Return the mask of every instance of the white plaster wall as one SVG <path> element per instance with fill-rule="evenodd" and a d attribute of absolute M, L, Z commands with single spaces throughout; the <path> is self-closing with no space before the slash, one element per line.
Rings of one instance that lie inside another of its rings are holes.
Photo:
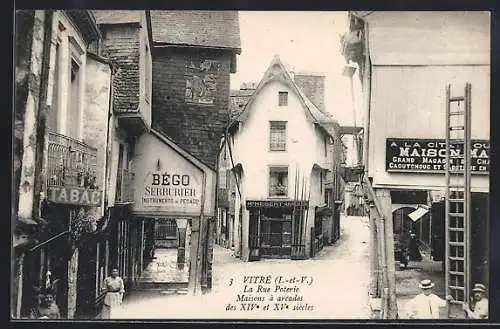
<path fill-rule="evenodd" d="M 250 199 L 255 200 L 269 199 L 269 167 L 274 166 L 288 166 L 288 195 L 284 199 L 294 199 L 296 169 L 299 177 L 299 192 L 297 198 L 300 198 L 302 184 L 305 183 L 304 199 L 308 199 L 310 187 L 312 186 L 309 203 L 310 207 L 308 213 L 306 237 L 306 247 L 308 251 L 310 244 L 309 236 L 310 229 L 314 224 L 314 207 L 323 204 L 324 199 L 322 194 L 319 190 L 319 174 L 318 170 L 312 170 L 314 163 L 325 164 L 327 159 L 324 154 L 324 141 L 321 133 L 308 118 L 304 109 L 298 97 L 289 87 L 279 81 L 273 81 L 266 85 L 260 92 L 255 100 L 247 110 L 250 114 L 245 122 L 241 124 L 234 138 L 233 153 L 235 164 L 241 163 L 244 172 L 244 176 L 240 183 L 242 195 L 242 199 L 236 198 L 235 213 L 236 223 L 239 210 L 239 205 L 243 203 L 242 234 L 242 245 L 241 256 L 243 260 L 247 260 L 248 252 L 249 211 L 245 207 L 245 201 Z M 287 144 L 286 151 L 269 151 L 269 136 L 270 130 L 269 121 L 287 121 Z M 282 107 L 278 106 L 278 91 L 288 91 L 288 106 Z M 235 230 L 235 245 L 238 241 L 236 225 Z"/>
<path fill-rule="evenodd" d="M 446 106 L 445 89 L 447 84 L 452 83 L 451 96 L 463 96 L 466 80 L 472 84 L 472 139 L 484 139 L 489 140 L 490 132 L 490 66 L 424 66 L 414 67 L 400 66 L 382 67 L 374 66 L 372 73 L 372 86 L 369 143 L 369 173 L 374 179 L 374 187 L 406 186 L 411 188 L 434 189 L 444 188 L 445 180 L 444 174 L 423 174 L 389 173 L 385 171 L 385 141 L 387 137 L 398 138 L 428 138 L 445 139 L 445 110 Z M 489 191 L 489 175 L 472 175 L 472 182 L 473 191 Z"/>
<path fill-rule="evenodd" d="M 105 175 L 106 171 L 107 143 L 106 136 L 108 129 L 109 98 L 110 94 L 110 89 L 111 69 L 109 65 L 97 61 L 88 57 L 86 67 L 87 77 L 85 87 L 85 105 L 82 123 L 83 133 L 83 141 L 89 145 L 97 148 L 97 164 L 96 173 L 99 189 L 104 190 L 106 179 Z M 104 204 L 102 204 L 99 210 L 102 216 Z M 104 203 L 104 197 L 102 201 Z"/>
<path fill-rule="evenodd" d="M 311 169 L 314 163 L 318 161 L 318 153 L 323 154 L 322 141 L 318 136 L 316 129 L 306 116 L 305 110 L 297 97 L 291 89 L 279 82 L 271 82 L 261 91 L 249 109 L 250 113 L 245 123 L 240 123 L 240 128 L 235 136 L 233 149 L 235 164 L 241 163 L 246 175 L 249 179 L 245 187 L 247 199 L 264 199 L 268 197 L 269 166 L 288 165 L 288 177 L 289 181 L 288 198 L 294 198 L 294 179 L 297 168 L 301 177 L 305 177 L 308 186 L 309 184 Z M 287 151 L 269 151 L 269 121 L 287 121 Z M 288 107 L 278 107 L 278 91 L 288 91 Z"/>

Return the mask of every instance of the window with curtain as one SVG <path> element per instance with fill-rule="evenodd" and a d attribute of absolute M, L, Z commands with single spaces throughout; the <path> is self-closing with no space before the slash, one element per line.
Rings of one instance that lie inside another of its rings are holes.
<path fill-rule="evenodd" d="M 286 126 L 287 122 L 285 121 L 271 121 L 270 124 L 270 150 L 273 151 L 285 151 L 286 149 Z"/>

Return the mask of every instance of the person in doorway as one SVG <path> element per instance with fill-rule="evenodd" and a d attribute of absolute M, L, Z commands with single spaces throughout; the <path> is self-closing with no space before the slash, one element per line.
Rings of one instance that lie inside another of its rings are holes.
<path fill-rule="evenodd" d="M 61 319 L 60 311 L 54 299 L 55 294 L 53 290 L 49 288 L 42 291 L 40 291 L 40 299 L 39 303 L 36 307 L 31 310 L 30 315 L 30 319 Z"/>
<path fill-rule="evenodd" d="M 473 295 L 471 299 L 471 304 L 465 303 L 463 305 L 464 310 L 467 314 L 468 318 L 475 319 L 488 319 L 488 299 L 485 297 L 486 293 L 486 287 L 480 283 L 476 283 L 472 289 Z"/>
<path fill-rule="evenodd" d="M 427 279 L 420 282 L 419 287 L 422 292 L 409 301 L 406 307 L 408 318 L 413 319 L 439 319 L 439 309 L 442 308 L 447 307 L 449 302 L 453 300 L 452 296 L 447 296 L 446 299 L 443 299 L 433 293 L 434 284 L 431 280 Z"/>
<path fill-rule="evenodd" d="M 416 234 L 412 233 L 410 235 L 409 248 L 409 252 L 410 260 L 413 261 L 422 261 L 422 256 L 420 252 L 419 245 L 420 244 L 418 239 L 417 238 Z"/>
<path fill-rule="evenodd" d="M 101 313 L 101 319 L 111 319 L 113 314 L 111 313 L 117 308 L 121 306 L 123 299 L 124 292 L 125 292 L 123 279 L 118 276 L 118 268 L 113 268 L 110 276 L 107 277 L 104 281 L 102 290 L 106 293 L 103 306 Z"/>

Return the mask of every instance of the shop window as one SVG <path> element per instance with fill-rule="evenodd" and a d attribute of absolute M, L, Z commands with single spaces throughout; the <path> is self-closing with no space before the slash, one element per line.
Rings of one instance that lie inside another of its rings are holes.
<path fill-rule="evenodd" d="M 156 239 L 160 240 L 167 239 L 176 239 L 177 237 L 177 227 L 176 220 L 174 219 L 162 219 L 164 220 L 159 220 L 157 224 L 157 229 L 155 235 Z"/>
<path fill-rule="evenodd" d="M 273 151 L 285 151 L 286 149 L 286 121 L 271 121 L 270 124 L 270 150 Z"/>
<path fill-rule="evenodd" d="M 273 197 L 274 196 L 288 196 L 288 167 L 271 167 L 269 177 L 269 196 Z"/>
<path fill-rule="evenodd" d="M 288 92 L 279 92 L 278 97 L 279 106 L 287 106 L 288 104 Z"/>

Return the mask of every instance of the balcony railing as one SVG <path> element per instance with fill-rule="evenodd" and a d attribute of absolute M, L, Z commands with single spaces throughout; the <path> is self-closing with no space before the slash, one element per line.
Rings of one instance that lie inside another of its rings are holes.
<path fill-rule="evenodd" d="M 133 202 L 134 196 L 133 183 L 134 177 L 134 173 L 126 169 L 118 170 L 117 176 L 116 193 L 115 203 L 124 203 Z"/>
<path fill-rule="evenodd" d="M 84 143 L 70 137 L 49 131 L 48 138 L 48 155 L 47 186 L 73 187 L 78 187 L 97 190 L 98 188 L 96 178 L 97 156 L 97 149 L 87 145 Z"/>

